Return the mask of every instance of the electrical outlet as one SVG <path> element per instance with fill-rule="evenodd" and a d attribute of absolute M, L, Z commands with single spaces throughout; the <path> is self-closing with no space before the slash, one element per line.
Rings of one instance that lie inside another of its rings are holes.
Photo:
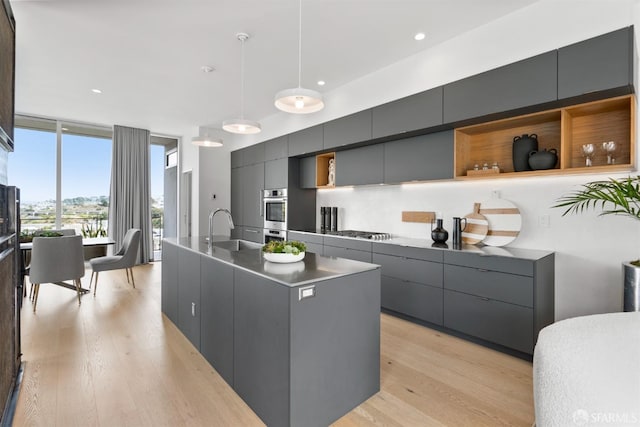
<path fill-rule="evenodd" d="M 542 227 L 546 227 L 546 228 L 550 227 L 550 217 L 548 214 L 544 214 L 539 216 L 539 225 Z"/>

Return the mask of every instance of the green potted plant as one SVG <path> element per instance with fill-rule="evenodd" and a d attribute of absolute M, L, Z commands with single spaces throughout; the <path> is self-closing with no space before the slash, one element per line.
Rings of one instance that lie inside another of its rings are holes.
<path fill-rule="evenodd" d="M 593 209 L 601 209 L 599 216 L 608 215 L 621 215 L 640 220 L 640 176 L 630 177 L 618 180 L 614 179 L 595 181 L 584 184 L 581 189 L 560 198 L 554 208 L 566 208 L 562 215 L 581 213 L 586 210 Z M 624 311 L 640 311 L 640 260 L 623 262 L 624 290 Z"/>

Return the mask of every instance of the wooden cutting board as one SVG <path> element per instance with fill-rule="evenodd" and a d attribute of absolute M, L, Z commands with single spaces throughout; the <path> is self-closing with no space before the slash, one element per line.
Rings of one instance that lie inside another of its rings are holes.
<path fill-rule="evenodd" d="M 508 244 L 515 240 L 521 229 L 522 221 L 519 209 L 510 201 L 503 199 L 496 198 L 481 202 L 481 208 L 479 212 L 486 217 L 489 223 L 489 229 L 486 236 L 482 242 L 489 246 L 503 246 Z"/>
<path fill-rule="evenodd" d="M 480 203 L 474 203 L 473 212 L 465 216 L 466 222 L 466 226 L 461 235 L 463 243 L 470 244 L 475 244 L 481 242 L 487 235 L 489 228 L 489 223 L 486 217 L 479 213 L 481 205 Z"/>

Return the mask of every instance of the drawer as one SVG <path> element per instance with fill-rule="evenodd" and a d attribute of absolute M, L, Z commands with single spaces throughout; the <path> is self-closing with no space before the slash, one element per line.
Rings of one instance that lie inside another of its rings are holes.
<path fill-rule="evenodd" d="M 360 261 L 370 263 L 372 262 L 372 256 L 370 251 L 364 251 L 348 248 L 344 248 L 329 246 L 324 246 L 324 256 L 330 256 Z"/>
<path fill-rule="evenodd" d="M 534 261 L 531 260 L 506 256 L 482 255 L 475 253 L 469 253 L 454 251 L 445 251 L 444 256 L 444 263 L 489 270 L 530 276 L 534 276 Z"/>
<path fill-rule="evenodd" d="M 289 240 L 296 240 L 301 241 L 307 243 L 313 243 L 323 245 L 323 236 L 315 233 L 309 233 L 294 231 L 288 231 L 287 238 Z"/>
<path fill-rule="evenodd" d="M 321 244 L 314 243 L 308 242 L 304 242 L 306 246 L 307 250 L 307 252 L 315 253 L 319 255 L 323 255 L 323 245 Z M 296 240 L 300 240 L 298 239 L 293 239 Z"/>
<path fill-rule="evenodd" d="M 264 238 L 263 229 L 260 228 L 244 227 L 243 232 L 243 239 L 249 241 L 255 242 L 258 243 L 262 243 L 264 242 Z"/>
<path fill-rule="evenodd" d="M 389 277 L 383 275 L 381 279 L 381 303 L 382 307 L 429 322 L 440 325 L 443 323 L 443 289 Z"/>
<path fill-rule="evenodd" d="M 445 327 L 492 342 L 530 354 L 533 353 L 534 340 L 533 333 L 533 309 L 465 294 L 444 289 L 444 314 L 443 319 Z"/>
<path fill-rule="evenodd" d="M 382 268 L 382 275 L 408 281 L 439 287 L 443 287 L 443 264 L 434 262 L 374 253 L 372 259 L 374 264 L 379 264 Z"/>
<path fill-rule="evenodd" d="M 444 264 L 444 288 L 461 292 L 477 296 L 529 307 L 533 307 L 533 290 L 534 286 L 532 277 L 504 273 L 474 268 L 456 266 Z"/>
<path fill-rule="evenodd" d="M 374 242 L 373 245 L 373 252 L 376 253 L 417 259 L 436 262 L 443 262 L 443 251 L 434 249 L 413 247 L 397 245 L 388 243 Z"/>
<path fill-rule="evenodd" d="M 371 252 L 372 246 L 372 242 L 368 240 L 355 239 L 351 238 L 343 238 L 331 236 L 323 235 L 323 241 L 324 245 L 326 245 L 344 248 L 354 249 L 363 251 L 367 251 Z"/>

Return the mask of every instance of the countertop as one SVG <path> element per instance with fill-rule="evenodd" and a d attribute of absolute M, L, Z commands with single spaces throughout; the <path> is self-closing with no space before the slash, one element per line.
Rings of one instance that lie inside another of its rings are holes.
<path fill-rule="evenodd" d="M 290 230 L 295 232 L 327 237 L 368 242 L 376 244 L 388 244 L 408 247 L 436 249 L 445 251 L 469 253 L 477 254 L 481 256 L 500 256 L 517 258 L 535 260 L 553 254 L 553 251 L 512 247 L 498 247 L 482 245 L 472 245 L 464 244 L 459 248 L 454 248 L 451 242 L 441 244 L 435 243 L 429 238 L 420 238 L 394 237 L 384 240 L 374 240 L 334 235 L 329 233 L 322 233 L 319 231 L 304 231 Z"/>
<path fill-rule="evenodd" d="M 320 281 L 363 272 L 380 268 L 378 265 L 334 257 L 327 257 L 308 252 L 303 260 L 295 263 L 285 264 L 272 263 L 264 260 L 261 249 L 244 249 L 240 251 L 231 251 L 213 246 L 210 250 L 204 236 L 185 238 L 164 238 L 166 242 L 209 256 L 217 260 L 234 266 L 290 287 L 296 287 L 311 284 Z M 214 235 L 213 242 L 231 240 L 228 236 Z"/>

